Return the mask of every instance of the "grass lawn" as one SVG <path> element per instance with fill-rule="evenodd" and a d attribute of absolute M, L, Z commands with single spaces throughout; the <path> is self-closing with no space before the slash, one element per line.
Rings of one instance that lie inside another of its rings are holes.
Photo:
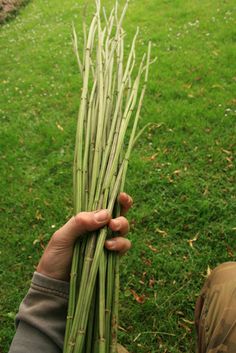
<path fill-rule="evenodd" d="M 153 43 L 153 55 L 157 55 L 158 60 L 152 68 L 140 126 L 150 122 L 161 124 L 144 133 L 133 154 L 127 179 L 126 190 L 133 196 L 135 203 L 130 213 L 132 249 L 122 260 L 120 307 L 120 341 L 132 353 L 185 353 L 194 352 L 195 340 L 193 317 L 195 301 L 206 276 L 208 267 L 212 268 L 221 262 L 236 260 L 236 177 L 235 164 L 236 142 L 236 50 L 235 1 L 194 0 L 183 1 L 177 0 L 132 0 L 125 21 L 128 44 L 138 24 L 141 30 L 137 48 L 137 56 L 141 57 L 150 39 Z M 19 305 L 29 286 L 33 270 L 51 234 L 72 215 L 72 166 L 75 131 L 81 83 L 71 45 L 71 21 L 75 23 L 81 38 L 81 19 L 84 5 L 76 0 L 58 1 L 32 0 L 15 19 L 0 27 L 0 63 L 1 90 L 0 99 L 0 191 L 1 195 L 0 214 L 1 229 L 0 248 L 0 353 L 6 353 L 14 332 L 14 318 Z M 106 0 L 103 4 L 110 8 L 114 1 Z M 142 304 L 136 301 L 135 293 L 143 300 Z M 87 13 L 92 14 L 91 1 Z"/>

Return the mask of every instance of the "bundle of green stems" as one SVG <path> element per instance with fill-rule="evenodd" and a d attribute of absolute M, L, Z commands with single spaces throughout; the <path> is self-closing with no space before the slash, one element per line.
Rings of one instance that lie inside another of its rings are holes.
<path fill-rule="evenodd" d="M 144 54 L 138 66 L 136 64 L 135 47 L 138 34 L 138 28 L 135 34 L 126 61 L 124 57 L 124 41 L 125 33 L 122 27 L 122 22 L 128 6 L 128 1 L 119 16 L 117 2 L 108 17 L 97 0 L 96 9 L 89 28 L 83 23 L 84 46 L 81 57 L 76 32 L 73 25 L 73 44 L 79 68 L 83 81 L 80 106 L 78 116 L 74 163 L 74 201 L 75 213 L 83 211 L 92 211 L 103 208 L 108 210 L 112 216 L 117 217 L 120 211 L 116 200 L 118 195 L 123 189 L 130 155 L 133 145 L 143 130 L 137 133 L 137 126 L 147 83 L 150 58 L 151 45 L 149 42 L 147 54 Z M 64 353 L 117 353 L 117 339 L 119 284 L 119 256 L 105 249 L 104 245 L 106 238 L 112 236 L 106 226 L 97 232 L 89 234 L 76 243 L 74 250 L 71 272 L 69 301 L 66 330 L 64 342 Z"/>

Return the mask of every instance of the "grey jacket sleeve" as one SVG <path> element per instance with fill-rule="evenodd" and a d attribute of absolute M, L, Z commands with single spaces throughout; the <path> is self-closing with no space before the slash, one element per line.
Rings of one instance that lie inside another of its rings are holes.
<path fill-rule="evenodd" d="M 17 329 L 10 348 L 9 353 L 58 353 L 62 352 L 67 310 L 69 287 L 68 283 L 50 278 L 36 272 L 35 271 L 29 291 L 20 306 L 16 319 L 16 323 Z"/>

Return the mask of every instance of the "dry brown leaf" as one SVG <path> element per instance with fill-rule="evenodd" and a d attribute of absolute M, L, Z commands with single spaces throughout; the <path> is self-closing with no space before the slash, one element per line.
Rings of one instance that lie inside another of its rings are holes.
<path fill-rule="evenodd" d="M 188 242 L 191 248 L 193 248 L 193 244 L 196 240 L 197 241 L 199 233 L 197 233 L 194 237 L 193 239 L 188 240 Z"/>
<path fill-rule="evenodd" d="M 143 256 L 142 260 L 144 264 L 150 267 L 151 265 L 152 267 L 152 261 L 151 260 L 144 257 Z"/>
<path fill-rule="evenodd" d="M 39 210 L 37 210 L 35 216 L 35 217 L 38 221 L 43 219 L 43 218 Z"/>
<path fill-rule="evenodd" d="M 150 157 L 150 160 L 155 160 L 155 159 L 158 154 L 159 153 L 156 153 Z"/>
<path fill-rule="evenodd" d="M 57 128 L 61 131 L 64 131 L 64 128 L 58 123 L 56 123 Z"/>
<path fill-rule="evenodd" d="M 169 234 L 165 231 L 158 228 L 156 228 L 155 231 L 156 232 L 160 234 L 164 237 L 168 235 Z"/>
<path fill-rule="evenodd" d="M 175 170 L 173 173 L 173 174 L 178 176 L 181 172 L 181 170 Z"/>
<path fill-rule="evenodd" d="M 130 291 L 134 297 L 137 302 L 141 304 L 143 304 L 145 301 L 145 296 L 144 294 L 140 296 L 133 290 L 131 288 Z"/>
<path fill-rule="evenodd" d="M 191 325 L 195 325 L 193 324 L 196 322 L 188 320 L 183 318 L 182 320 L 186 323 Z"/>
<path fill-rule="evenodd" d="M 233 158 L 234 157 L 226 157 L 227 162 L 231 164 L 232 164 Z"/>
<path fill-rule="evenodd" d="M 142 275 L 141 281 L 143 281 L 144 282 L 146 278 L 147 272 L 143 272 Z"/>
<path fill-rule="evenodd" d="M 230 257 L 234 257 L 234 253 L 232 249 L 227 245 L 227 252 L 229 256 Z"/>
<path fill-rule="evenodd" d="M 233 153 L 230 151 L 222 148 L 222 150 L 221 148 L 222 152 L 227 153 L 225 154 L 231 155 Z"/>
<path fill-rule="evenodd" d="M 209 277 L 212 271 L 210 267 L 209 266 L 208 264 L 207 271 L 207 277 Z"/>
<path fill-rule="evenodd" d="M 124 332 L 128 332 L 126 329 L 121 326 L 118 326 L 118 329 Z"/>
<path fill-rule="evenodd" d="M 149 279 L 149 287 L 152 288 L 153 288 L 155 284 L 155 280 L 156 279 L 153 278 Z"/>
<path fill-rule="evenodd" d="M 158 251 L 158 249 L 151 245 L 148 245 L 148 248 L 155 253 L 159 252 Z"/>
<path fill-rule="evenodd" d="M 179 325 L 184 328 L 187 332 L 191 332 L 191 328 L 188 327 L 185 323 L 181 322 L 179 322 Z"/>

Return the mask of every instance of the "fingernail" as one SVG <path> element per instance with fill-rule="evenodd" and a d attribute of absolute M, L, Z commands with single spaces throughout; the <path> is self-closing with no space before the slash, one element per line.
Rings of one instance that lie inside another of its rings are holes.
<path fill-rule="evenodd" d="M 116 245 L 116 241 L 112 240 L 107 240 L 106 243 L 106 247 L 110 249 L 114 249 Z"/>
<path fill-rule="evenodd" d="M 94 216 L 97 222 L 101 223 L 107 220 L 109 215 L 107 210 L 102 210 L 96 213 L 95 214 Z"/>

